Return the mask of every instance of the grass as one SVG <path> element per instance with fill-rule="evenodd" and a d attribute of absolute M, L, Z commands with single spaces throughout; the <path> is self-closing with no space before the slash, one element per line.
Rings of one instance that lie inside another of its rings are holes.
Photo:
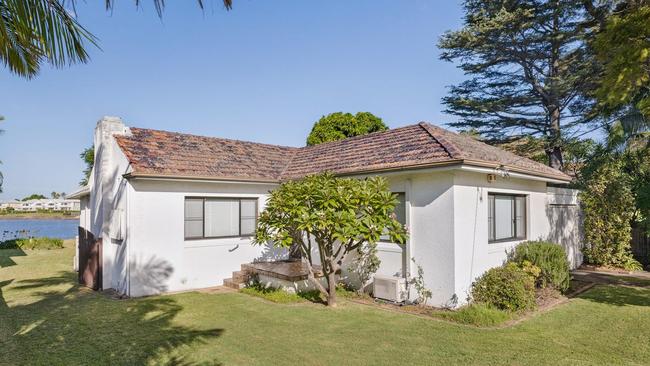
<path fill-rule="evenodd" d="M 34 251 L 14 249 L 0 251 L 0 365 L 77 365 L 81 364 L 116 365 L 138 364 L 229 365 L 363 364 L 374 365 L 414 364 L 541 365 L 646 365 L 650 359 L 650 288 L 605 285 L 595 287 L 565 304 L 510 327 L 500 328 L 477 328 L 361 305 L 340 299 L 339 308 L 333 309 L 309 302 L 287 305 L 261 301 L 241 293 L 212 294 L 195 292 L 126 300 L 114 300 L 104 294 L 81 289 L 76 284 L 76 274 L 70 270 L 73 249 L 68 245 L 62 250 Z"/>
<path fill-rule="evenodd" d="M 488 305 L 478 303 L 466 306 L 454 311 L 440 311 L 432 312 L 432 316 L 443 319 L 456 322 L 462 324 L 484 327 L 494 326 L 502 324 L 512 319 L 515 314 L 500 310 Z"/>

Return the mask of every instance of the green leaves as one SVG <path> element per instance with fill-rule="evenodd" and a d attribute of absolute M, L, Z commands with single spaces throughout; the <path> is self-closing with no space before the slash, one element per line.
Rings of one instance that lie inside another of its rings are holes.
<path fill-rule="evenodd" d="M 350 137 L 381 131 L 387 130 L 388 128 L 381 119 L 368 112 L 360 112 L 355 115 L 349 113 L 337 112 L 322 117 L 319 121 L 315 123 L 310 134 L 307 139 L 307 146 L 317 145 L 321 143 L 341 140 Z"/>
<path fill-rule="evenodd" d="M 345 252 L 357 249 L 364 242 L 374 243 L 379 241 L 381 235 L 389 235 L 394 242 L 403 243 L 406 239 L 406 231 L 391 215 L 397 202 L 396 198 L 390 192 L 384 179 L 376 177 L 363 180 L 348 178 L 337 178 L 328 173 L 306 177 L 302 180 L 283 183 L 279 188 L 271 192 L 266 208 L 260 216 L 256 233 L 255 242 L 259 244 L 270 242 L 277 246 L 288 247 L 296 243 L 307 246 L 304 238 L 308 234 L 314 237 L 318 245 L 333 254 L 342 245 Z"/>
<path fill-rule="evenodd" d="M 638 110 L 648 118 L 650 118 L 650 22 L 650 5 L 637 7 L 631 6 L 625 11 L 619 12 L 608 19 L 605 28 L 597 35 L 593 44 L 597 57 L 604 65 L 604 70 L 596 96 L 604 109 L 611 112 L 629 105 L 635 105 Z"/>
<path fill-rule="evenodd" d="M 85 42 L 96 45 L 96 38 L 83 27 L 76 20 L 60 1 L 54 0 L 2 0 L 0 4 L 0 59 L 11 72 L 24 77 L 31 78 L 38 73 L 43 62 L 48 62 L 55 67 L 61 67 L 75 63 L 85 63 L 90 59 L 84 46 Z"/>
<path fill-rule="evenodd" d="M 26 78 L 31 78 L 37 75 L 43 63 L 48 63 L 57 68 L 77 63 L 85 63 L 89 61 L 89 56 L 86 49 L 87 44 L 98 46 L 96 37 L 79 24 L 74 13 L 76 0 L 0 0 L 0 60 L 13 73 Z M 152 0 L 158 16 L 162 16 L 165 4 L 165 0 Z M 224 8 L 232 9 L 232 0 L 223 0 Z M 106 10 L 112 9 L 114 0 L 105 0 Z M 203 0 L 197 0 L 199 7 L 203 10 Z M 136 6 L 140 5 L 140 0 L 134 0 Z"/>

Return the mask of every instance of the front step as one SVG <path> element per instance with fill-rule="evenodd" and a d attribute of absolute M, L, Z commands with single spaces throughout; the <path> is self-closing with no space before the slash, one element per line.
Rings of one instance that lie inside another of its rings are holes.
<path fill-rule="evenodd" d="M 240 283 L 233 281 L 234 280 L 230 278 L 223 280 L 223 284 L 226 288 L 227 287 L 239 290 L 245 287 L 245 283 L 242 282 Z"/>
<path fill-rule="evenodd" d="M 240 271 L 236 271 L 232 272 L 231 278 L 226 279 L 223 281 L 223 285 L 230 288 L 236 289 L 240 289 L 244 288 L 249 280 L 250 276 L 250 272 L 246 266 L 247 265 L 242 265 Z"/>

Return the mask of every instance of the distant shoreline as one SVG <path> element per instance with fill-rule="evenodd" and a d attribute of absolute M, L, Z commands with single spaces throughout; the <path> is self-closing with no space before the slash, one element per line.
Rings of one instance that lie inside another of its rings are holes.
<path fill-rule="evenodd" d="M 79 216 L 68 216 L 48 214 L 30 214 L 22 215 L 10 214 L 5 215 L 0 215 L 0 221 L 4 220 L 8 221 L 25 220 L 79 220 Z"/>

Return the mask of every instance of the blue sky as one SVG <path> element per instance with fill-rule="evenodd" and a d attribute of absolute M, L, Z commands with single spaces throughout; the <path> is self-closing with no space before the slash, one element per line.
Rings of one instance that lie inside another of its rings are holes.
<path fill-rule="evenodd" d="M 383 118 L 391 128 L 426 120 L 441 125 L 453 118 L 444 114 L 441 102 L 447 86 L 462 80 L 462 73 L 452 64 L 438 60 L 437 39 L 444 31 L 461 27 L 462 8 L 458 2 L 417 0 L 401 1 L 303 1 L 235 0 L 234 9 L 226 13 L 218 0 L 208 1 L 204 13 L 190 0 L 169 2 L 163 20 L 158 19 L 149 1 L 145 0 L 142 8 L 136 9 L 132 1 L 120 1 L 112 13 L 106 12 L 99 1 L 78 2 L 77 10 L 80 22 L 100 39 L 101 50 L 91 49 L 91 63 L 58 70 L 46 68 L 33 80 L 21 79 L 0 68 L 0 114 L 6 118 L 0 127 L 6 131 L 0 138 L 0 169 L 5 177 L 0 200 L 19 198 L 32 193 L 70 192 L 76 189 L 83 167 L 78 153 L 91 144 L 94 125 L 104 115 L 121 116 L 129 126 L 160 129 L 302 147 L 314 122 L 323 115 L 337 111 L 369 111 Z"/>

